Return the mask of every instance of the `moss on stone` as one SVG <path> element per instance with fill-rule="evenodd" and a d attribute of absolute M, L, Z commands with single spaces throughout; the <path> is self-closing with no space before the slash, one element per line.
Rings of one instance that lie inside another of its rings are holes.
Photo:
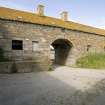
<path fill-rule="evenodd" d="M 49 67 L 48 71 L 53 71 L 53 67 Z"/>
<path fill-rule="evenodd" d="M 4 52 L 0 47 L 0 62 L 10 61 L 11 60 L 5 57 L 4 56 Z"/>
<path fill-rule="evenodd" d="M 13 63 L 12 67 L 11 68 L 11 73 L 17 73 L 18 69 L 17 68 L 16 63 Z"/>

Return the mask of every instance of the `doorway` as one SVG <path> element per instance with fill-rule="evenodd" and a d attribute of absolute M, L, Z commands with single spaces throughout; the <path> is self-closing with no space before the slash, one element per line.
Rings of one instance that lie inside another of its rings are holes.
<path fill-rule="evenodd" d="M 69 41 L 65 39 L 58 39 L 56 40 L 52 43 L 50 49 L 51 47 L 51 54 L 53 54 L 52 57 L 53 55 L 53 61 L 52 59 L 53 63 L 53 64 L 60 65 L 65 65 L 67 61 L 67 59 L 70 53 L 72 47 L 72 43 Z M 52 52 L 53 50 L 53 53 Z"/>

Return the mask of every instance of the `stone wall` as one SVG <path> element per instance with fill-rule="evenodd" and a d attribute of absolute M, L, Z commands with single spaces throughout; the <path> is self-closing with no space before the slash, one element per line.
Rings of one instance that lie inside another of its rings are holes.
<path fill-rule="evenodd" d="M 29 61 L 37 62 L 39 68 L 43 68 L 45 70 L 44 68 L 48 69 L 51 64 L 50 55 L 50 46 L 54 41 L 58 39 L 62 39 L 70 41 L 70 44 L 71 42 L 73 46 L 67 59 L 66 65 L 70 66 L 74 66 L 75 64 L 76 59 L 90 52 L 95 53 L 95 52 L 99 53 L 100 52 L 104 53 L 105 51 L 104 47 L 105 45 L 105 37 L 103 36 L 90 33 L 82 32 L 74 30 L 62 29 L 64 28 L 48 26 L 35 24 L 21 22 L 15 21 L 4 20 L 0 20 L 0 47 L 3 48 L 4 52 L 4 56 L 10 58 L 8 59 L 12 59 L 14 61 L 31 62 Z M 12 50 L 12 40 L 22 40 L 23 42 L 23 50 Z M 37 47 L 35 51 L 32 50 L 32 41 L 34 41 L 38 43 Z M 90 45 L 90 46 L 87 52 L 87 46 Z M 20 70 L 19 72 L 21 72 Z"/>

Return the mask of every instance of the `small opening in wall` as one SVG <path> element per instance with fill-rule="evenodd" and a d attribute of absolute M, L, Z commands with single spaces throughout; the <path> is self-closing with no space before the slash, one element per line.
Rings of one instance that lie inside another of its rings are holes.
<path fill-rule="evenodd" d="M 63 28 L 61 30 L 62 32 L 66 32 L 64 31 L 67 29 Z"/>
<path fill-rule="evenodd" d="M 39 47 L 39 42 L 37 41 L 32 41 L 32 51 L 37 51 Z"/>
<path fill-rule="evenodd" d="M 90 50 L 91 46 L 92 45 L 87 45 L 87 52 Z"/>
<path fill-rule="evenodd" d="M 105 50 L 105 45 L 104 47 L 104 52 Z"/>
<path fill-rule="evenodd" d="M 18 19 L 22 19 L 24 17 L 20 16 L 17 16 Z"/>
<path fill-rule="evenodd" d="M 23 41 L 21 40 L 12 40 L 12 50 L 23 50 Z"/>
<path fill-rule="evenodd" d="M 54 61 L 55 57 L 55 50 L 53 46 L 51 44 L 50 46 L 50 58 L 52 62 Z"/>

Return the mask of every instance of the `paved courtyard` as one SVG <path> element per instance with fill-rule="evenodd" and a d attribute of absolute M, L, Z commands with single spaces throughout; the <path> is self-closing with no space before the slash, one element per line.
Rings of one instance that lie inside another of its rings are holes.
<path fill-rule="evenodd" d="M 43 72 L 32 73 L 16 74 L 0 74 L 0 105 L 105 105 L 105 71 L 103 70 L 93 70 L 72 68 L 64 67 L 59 67 L 55 68 L 55 71 Z"/>

